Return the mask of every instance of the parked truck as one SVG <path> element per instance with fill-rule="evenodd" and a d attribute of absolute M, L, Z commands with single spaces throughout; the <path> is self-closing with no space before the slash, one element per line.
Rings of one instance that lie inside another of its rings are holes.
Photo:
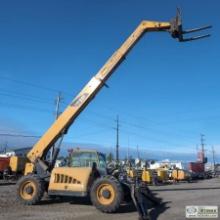
<path fill-rule="evenodd" d="M 11 156 L 9 157 L 1 157 L 0 160 L 0 179 L 3 179 L 8 181 L 11 180 L 17 180 L 22 176 L 23 176 L 27 160 L 27 158 L 23 156 Z"/>

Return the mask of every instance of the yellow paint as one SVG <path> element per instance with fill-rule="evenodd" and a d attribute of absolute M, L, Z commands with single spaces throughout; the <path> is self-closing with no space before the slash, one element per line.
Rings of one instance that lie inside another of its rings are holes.
<path fill-rule="evenodd" d="M 158 169 L 157 172 L 158 180 L 163 182 L 168 180 L 168 175 L 167 170 L 162 169 Z"/>
<path fill-rule="evenodd" d="M 189 176 L 184 170 L 176 169 L 172 171 L 172 178 L 175 180 L 186 180 Z"/>
<path fill-rule="evenodd" d="M 32 163 L 26 163 L 25 168 L 24 176 L 25 175 L 27 175 L 33 172 L 34 166 Z"/>
<path fill-rule="evenodd" d="M 142 21 L 131 35 L 127 39 L 122 45 L 109 59 L 93 78 L 89 82 L 82 90 L 66 109 L 52 125 L 47 131 L 39 140 L 30 151 L 27 156 L 29 160 L 33 163 L 35 162 L 37 158 L 41 158 L 43 155 L 58 139 L 69 127 L 80 113 L 89 103 L 103 86 L 105 82 L 111 75 L 116 68 L 135 44 L 141 37 L 144 33 L 152 31 L 168 31 L 171 25 L 169 22 Z"/>
<path fill-rule="evenodd" d="M 27 162 L 27 158 L 23 157 L 13 156 L 10 158 L 10 162 L 9 165 L 12 171 L 18 173 L 18 172 L 23 173 L 25 169 L 25 163 Z"/>
<path fill-rule="evenodd" d="M 20 197 L 25 200 L 31 200 L 36 194 L 36 186 L 34 182 L 30 181 L 24 181 L 20 186 L 19 191 Z M 27 193 L 27 189 L 30 188 L 32 189 L 32 193 Z"/>
<path fill-rule="evenodd" d="M 98 200 L 100 204 L 105 205 L 109 205 L 114 201 L 116 194 L 114 189 L 113 186 L 107 183 L 104 183 L 100 185 L 97 189 L 96 196 L 97 196 L 97 200 Z M 109 198 L 105 198 L 102 194 L 104 190 L 105 191 L 105 190 L 109 192 Z"/>
<path fill-rule="evenodd" d="M 134 178 L 135 174 L 134 176 L 134 171 L 132 169 L 128 169 L 127 172 L 129 177 Z"/>
<path fill-rule="evenodd" d="M 143 170 L 142 175 L 142 181 L 149 183 L 152 181 L 152 174 L 150 170 Z"/>
<path fill-rule="evenodd" d="M 82 192 L 87 192 L 88 188 L 88 183 L 89 179 L 92 169 L 89 167 L 84 168 L 80 167 L 60 167 L 58 168 L 54 168 L 52 172 L 49 184 L 49 190 L 65 191 Z M 60 179 L 58 179 L 58 174 Z M 62 175 L 62 179 L 61 177 Z"/>

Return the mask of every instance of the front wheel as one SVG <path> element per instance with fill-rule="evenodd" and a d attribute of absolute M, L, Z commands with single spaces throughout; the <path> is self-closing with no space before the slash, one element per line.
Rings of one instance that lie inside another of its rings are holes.
<path fill-rule="evenodd" d="M 42 198 L 44 194 L 45 188 L 45 183 L 36 175 L 26 175 L 28 176 L 24 176 L 18 181 L 17 186 L 17 199 L 21 202 L 26 205 L 34 205 L 38 203 Z"/>
<path fill-rule="evenodd" d="M 93 204 L 97 209 L 103 212 L 107 213 L 111 213 L 116 212 L 120 205 L 123 198 L 123 191 L 121 185 L 118 181 L 117 179 L 112 176 L 105 176 L 97 179 L 93 184 L 90 190 L 90 197 Z"/>

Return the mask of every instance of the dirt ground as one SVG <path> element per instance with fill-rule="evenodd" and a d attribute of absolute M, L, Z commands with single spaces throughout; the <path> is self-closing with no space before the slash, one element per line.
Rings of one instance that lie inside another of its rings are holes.
<path fill-rule="evenodd" d="M 25 206 L 17 202 L 15 196 L 16 187 L 14 184 L 10 185 L 4 183 L 0 183 L 0 220 L 74 220 L 110 220 L 114 219 L 121 220 L 134 220 L 138 219 L 137 213 L 133 205 L 123 205 L 117 214 L 103 214 L 96 210 L 89 202 L 84 199 L 74 198 L 76 199 L 50 200 L 45 196 L 41 204 L 33 206 Z M 162 204 L 156 208 L 151 208 L 150 213 L 152 219 L 167 220 L 180 220 L 185 219 L 185 206 L 190 205 L 220 205 L 220 179 L 215 179 L 203 180 L 192 183 L 179 183 L 174 185 L 170 185 L 150 187 L 157 196 L 163 199 Z"/>

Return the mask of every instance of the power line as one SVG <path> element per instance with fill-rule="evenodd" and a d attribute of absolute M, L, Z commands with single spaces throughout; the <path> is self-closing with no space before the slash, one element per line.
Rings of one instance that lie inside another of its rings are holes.
<path fill-rule="evenodd" d="M 97 131 L 87 132 L 89 133 L 83 133 L 82 135 L 82 133 L 76 136 L 76 139 L 83 138 L 90 136 L 96 135 L 100 135 L 100 133 L 104 133 L 105 131 L 105 134 L 107 129 L 105 128 L 103 129 L 101 129 Z"/>
<path fill-rule="evenodd" d="M 51 99 L 50 99 L 43 97 L 32 95 L 25 93 L 23 93 L 17 90 L 16 91 L 14 90 L 10 90 L 2 88 L 0 88 L 0 91 L 3 92 L 8 93 L 6 94 L 18 95 L 23 97 L 27 97 L 39 100 L 48 101 L 46 102 L 51 102 Z"/>
<path fill-rule="evenodd" d="M 29 97 L 17 95 L 15 95 L 4 93 L 0 93 L 0 96 L 6 96 L 12 98 L 18 99 L 21 100 L 22 98 L 22 101 L 28 101 L 40 103 L 45 104 L 51 104 L 47 101 L 34 99 Z"/>
<path fill-rule="evenodd" d="M 121 121 L 124 122 L 122 123 L 131 127 L 134 127 L 138 129 L 142 129 L 142 130 L 144 129 L 150 131 L 154 133 L 158 133 L 166 135 L 173 135 L 175 134 L 177 136 L 182 136 L 182 132 L 181 134 L 179 134 L 176 132 L 170 132 L 166 130 L 167 131 L 162 131 L 159 129 L 152 128 L 153 125 L 150 126 L 150 128 L 140 124 L 130 123 L 131 122 Z M 191 139 L 192 141 L 192 138 L 188 136 L 187 139 Z M 185 133 L 184 136 L 185 137 L 186 137 Z"/>
<path fill-rule="evenodd" d="M 31 83 L 26 81 L 16 80 L 18 79 L 13 79 L 8 77 L 0 76 L 1 79 L 13 82 L 19 84 L 26 85 L 24 86 L 29 86 L 42 89 L 45 90 L 53 92 L 57 92 L 58 90 L 56 89 L 43 86 L 41 86 L 37 84 Z"/>
<path fill-rule="evenodd" d="M 98 121 L 90 120 L 92 119 L 84 116 L 84 120 L 85 118 L 86 122 L 89 122 L 96 125 L 96 126 L 104 128 L 102 127 L 104 127 L 112 130 L 115 129 L 115 128 L 104 123 L 96 122 Z"/>
<path fill-rule="evenodd" d="M 32 138 L 39 138 L 42 136 L 32 135 L 19 134 L 5 133 L 0 133 L 0 136 L 6 136 L 13 137 L 17 137 Z"/>
<path fill-rule="evenodd" d="M 27 82 L 13 79 L 12 78 L 4 77 L 1 76 L 0 78 L 2 78 L 2 79 L 11 81 L 22 84 L 32 86 L 39 88 L 47 89 L 48 90 L 57 91 L 56 89 L 40 86 L 39 85 Z M 129 124 L 127 125 L 141 129 L 144 128 L 144 129 L 148 129 L 149 132 L 149 128 L 144 127 L 140 125 L 137 125 L 125 122 L 125 124 Z M 102 114 L 95 112 L 92 113 L 95 114 L 100 117 L 104 117 L 110 119 L 110 117 L 109 116 L 105 116 Z M 28 100 L 36 102 L 40 102 L 43 103 L 42 99 L 37 101 L 29 99 Z M 161 131 L 154 130 L 153 132 L 158 133 L 158 131 L 161 135 Z M 4 94 L 1 95 L 5 95 L 13 97 L 10 95 Z M 126 113 L 128 115 L 132 115 L 127 113 Z M 174 133 L 170 133 L 171 135 Z M 163 133 L 165 132 L 163 131 L 162 131 Z M 151 129 L 152 131 L 152 128 Z M 166 132 L 167 134 L 167 131 Z"/>
<path fill-rule="evenodd" d="M 171 131 L 172 132 L 166 131 L 159 129 L 152 128 L 153 125 L 150 126 L 150 128 L 140 124 L 132 123 L 128 122 L 124 120 L 120 120 L 122 123 L 130 127 L 137 128 L 135 129 L 147 130 L 147 131 L 152 133 L 152 132 L 156 134 L 160 133 L 161 134 L 168 135 L 177 136 L 185 136 L 183 137 L 194 141 L 194 135 L 191 135 L 186 137 L 186 131 L 182 132 L 180 133 Z M 98 117 L 104 118 L 112 121 L 113 119 L 112 117 L 102 114 L 98 113 L 93 111 L 92 114 Z M 128 116 L 130 117 L 128 118 L 138 118 L 136 117 Z M 127 115 L 132 115 L 130 114 L 124 113 Z M 154 125 L 157 125 L 157 123 L 154 123 Z M 183 133 L 185 134 L 183 135 L 182 133 Z M 190 133 L 192 133 L 191 131 Z M 152 124 L 152 121 L 151 122 Z"/>
<path fill-rule="evenodd" d="M 20 105 L 19 103 L 19 105 L 15 104 L 0 102 L 1 106 L 1 107 L 5 108 L 6 107 L 12 108 L 15 109 L 13 108 L 21 109 L 27 111 L 27 110 L 31 110 L 39 112 L 46 112 L 48 113 L 52 111 L 49 109 L 36 107 L 24 105 Z"/>
<path fill-rule="evenodd" d="M 5 107 L 7 106 L 24 110 L 31 110 L 39 112 L 48 112 L 46 113 L 52 112 L 48 109 L 44 108 L 34 107 L 22 105 L 18 105 L 5 103 L 1 103 L 1 107 Z M 87 122 L 90 122 L 94 124 L 99 127 L 105 127 L 111 129 L 113 129 L 114 128 L 105 124 L 107 123 L 102 123 L 95 121 L 94 121 L 90 119 L 86 119 Z M 133 134 L 135 136 L 146 140 L 146 136 L 141 135 L 137 133 L 131 131 L 127 131 L 123 129 L 122 128 L 122 132 L 128 133 L 129 134 Z M 170 142 L 166 140 L 151 138 L 148 137 L 147 139 L 162 143 L 166 143 L 170 144 Z M 139 126 L 133 125 L 133 127 L 136 127 L 140 129 L 144 126 L 138 125 Z M 149 128 L 145 128 L 148 129 L 149 131 Z M 97 116 L 100 117 L 102 116 Z M 124 123 L 126 123 L 125 121 Z M 132 126 L 131 124 L 130 126 Z M 159 133 L 161 133 L 160 131 Z"/>
<path fill-rule="evenodd" d="M 44 89 L 52 91 L 56 91 L 58 90 L 46 87 L 40 86 L 39 85 L 27 82 L 13 79 L 5 77 L 0 77 L 1 78 L 5 80 L 8 80 L 17 83 L 30 86 Z M 48 111 L 49 113 L 49 110 L 37 108 L 35 108 L 28 106 L 18 106 L 16 105 L 17 108 L 28 110 L 26 109 L 32 109 L 36 111 Z M 147 129 L 148 131 L 150 130 L 152 131 L 152 128 L 147 128 L 141 125 L 137 125 L 125 122 L 123 122 L 129 126 L 134 127 L 138 129 Z M 109 116 L 104 116 L 102 113 L 102 115 L 96 112 L 96 113 L 93 112 L 93 114 L 96 114 L 99 117 L 111 119 L 110 118 Z M 159 132 L 160 134 L 162 133 L 166 133 L 163 131 L 155 131 L 155 129 L 154 128 L 153 132 L 157 133 Z M 34 100 L 28 99 L 29 101 L 33 101 Z M 16 96 L 14 95 L 7 95 L 10 96 Z M 42 100 L 40 101 L 39 99 L 39 102 L 42 102 Z M 11 106 L 13 105 L 8 104 Z M 6 95 L 8 94 L 3 94 Z M 36 102 L 38 102 L 37 100 Z M 6 105 L 8 105 L 7 103 Z M 171 132 L 170 134 L 172 134 Z"/>
<path fill-rule="evenodd" d="M 126 125 L 130 127 L 132 127 L 138 129 L 142 131 L 144 130 L 152 133 L 157 134 L 159 133 L 168 136 L 166 135 L 179 136 L 185 136 L 183 137 L 191 140 L 195 140 L 194 139 L 192 134 L 192 137 L 186 137 L 185 132 L 184 135 L 182 133 L 180 134 L 176 132 L 171 132 L 165 131 L 158 129 L 153 129 L 151 125 L 151 128 L 145 126 L 140 124 L 130 123 L 129 123 L 124 120 L 121 120 L 119 121 Z M 99 114 L 99 113 L 93 111 L 92 114 L 100 118 L 104 118 L 108 120 L 112 120 L 114 119 L 109 116 L 103 114 Z"/>
<path fill-rule="evenodd" d="M 168 144 L 170 145 L 171 143 L 177 145 L 175 146 L 180 145 L 178 144 L 180 143 L 176 144 L 167 140 L 150 137 L 148 136 L 150 135 L 145 136 L 147 135 L 142 135 L 136 132 L 129 130 L 129 131 L 123 128 L 124 129 L 120 129 L 121 132 L 126 133 L 129 135 L 132 135 L 145 140 L 147 139 L 148 140 L 155 141 L 159 143 Z M 109 126 L 105 123 L 101 123 L 96 121 L 91 120 L 91 118 L 88 118 L 84 116 L 84 120 L 85 119 L 87 123 L 90 122 L 95 125 L 99 127 L 105 127 L 109 129 L 113 129 L 115 130 L 116 128 Z"/>
<path fill-rule="evenodd" d="M 36 111 L 36 110 L 39 111 L 47 111 L 49 112 L 50 110 L 39 108 L 35 108 L 28 106 L 20 106 L 22 105 L 18 106 L 16 104 L 16 108 L 25 109 L 25 110 L 30 109 L 32 109 Z M 149 131 L 150 130 L 152 131 L 152 128 L 150 129 L 146 127 L 145 126 L 129 123 L 128 123 L 124 121 L 123 123 L 127 124 L 128 126 L 137 128 L 138 129 L 143 129 L 141 130 L 145 129 Z M 108 118 L 110 121 L 111 117 L 101 114 L 98 115 L 98 113 L 94 114 L 100 118 Z M 160 134 L 163 133 L 165 133 L 160 131 L 153 129 L 155 130 L 153 130 L 156 134 L 157 133 L 159 132 Z M 6 103 L 6 105 L 13 106 L 11 105 Z M 10 95 L 13 96 L 15 95 Z"/>
<path fill-rule="evenodd" d="M 158 122 L 151 119 L 144 117 L 146 116 L 140 115 L 134 115 L 130 113 L 126 112 L 128 111 L 123 111 L 123 115 L 125 115 L 129 117 L 127 118 L 137 119 L 141 119 L 142 121 L 144 120 L 151 124 L 151 128 L 153 131 L 152 126 L 156 126 L 167 125 L 173 124 L 173 122 L 169 120 L 169 121 L 165 122 L 167 121 Z M 190 134 L 193 132 L 186 130 L 181 130 L 180 133 L 174 132 L 176 133 L 166 131 L 167 134 L 176 135 L 182 135 L 182 133 L 184 133 L 184 137 L 186 137 L 186 132 L 190 133 L 187 138 L 193 140 L 191 139 L 195 136 Z M 199 121 L 211 118 L 213 117 L 201 117 L 197 118 L 193 117 L 188 117 L 188 119 L 188 120 L 193 121 Z M 105 109 L 112 112 L 113 111 L 118 111 L 118 109 L 108 106 L 101 106 L 105 108 Z M 178 121 L 179 122 L 182 120 L 185 122 L 187 119 L 175 120 L 175 125 Z M 123 120 L 119 120 L 122 122 L 126 124 L 128 124 L 132 126 L 135 125 L 131 123 L 123 122 Z M 219 118 L 220 117 L 219 115 L 215 115 L 214 118 L 217 117 Z M 141 126 L 139 125 L 138 125 L 139 127 Z M 159 129 L 158 131 L 160 132 Z M 166 118 L 165 116 L 164 118 Z"/>
<path fill-rule="evenodd" d="M 126 133 L 131 136 L 131 135 L 135 136 L 144 140 L 148 140 L 148 141 L 150 140 L 158 143 L 167 144 L 169 145 L 172 144 L 176 146 L 181 145 L 178 143 L 174 143 L 167 140 L 161 139 L 160 137 L 160 139 L 143 135 L 141 135 L 138 133 L 132 131 L 128 131 L 124 129 L 120 129 L 120 130 L 122 133 Z"/>
<path fill-rule="evenodd" d="M 60 90 L 59 89 L 46 87 L 47 86 L 41 86 L 37 84 L 28 82 L 26 81 L 19 80 L 3 76 L 0 76 L 0 79 L 7 80 L 5 81 L 10 81 L 18 84 L 22 84 L 23 85 L 32 87 L 45 90 L 52 92 L 56 92 Z M 65 91 L 64 91 L 63 92 L 67 94 L 69 93 Z"/>

